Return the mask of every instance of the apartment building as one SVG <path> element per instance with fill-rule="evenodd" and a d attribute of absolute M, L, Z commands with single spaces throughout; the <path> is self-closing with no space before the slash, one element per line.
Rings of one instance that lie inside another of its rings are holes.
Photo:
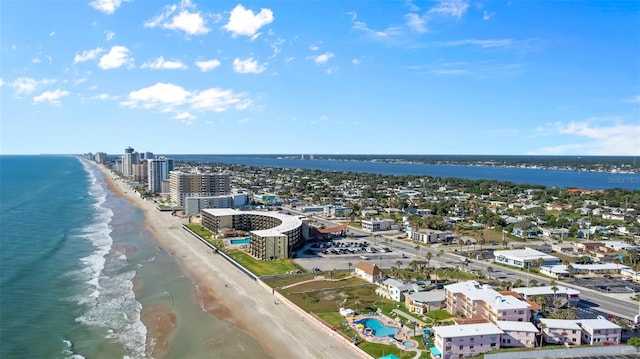
<path fill-rule="evenodd" d="M 458 313 L 467 318 L 484 318 L 493 323 L 500 321 L 529 322 L 531 317 L 531 312 L 529 304 L 511 295 L 503 295 L 493 289 L 488 285 L 483 285 L 475 281 L 468 281 L 448 285 L 444 287 L 446 308 L 450 313 L 454 314 Z"/>
<path fill-rule="evenodd" d="M 168 180 L 169 180 L 169 173 L 174 170 L 174 163 L 173 159 L 160 157 L 158 158 L 153 158 L 147 159 L 147 174 L 148 190 L 154 193 L 161 193 L 162 189 L 162 182 Z"/>
<path fill-rule="evenodd" d="M 444 242 L 453 238 L 453 233 L 450 231 L 444 231 L 425 229 L 419 229 L 421 230 L 411 232 L 410 236 L 412 240 L 427 244 L 433 243 Z"/>
<path fill-rule="evenodd" d="M 544 318 L 540 320 L 543 339 L 546 343 L 557 344 L 564 344 L 579 345 L 581 341 L 582 330 L 575 320 L 548 319 Z"/>
<path fill-rule="evenodd" d="M 606 319 L 583 319 L 581 320 L 576 320 L 577 324 L 582 328 L 582 344 L 597 345 L 615 345 L 621 343 L 622 328 L 616 324 Z"/>
<path fill-rule="evenodd" d="M 190 197 L 209 197 L 230 194 L 230 175 L 226 173 L 198 173 L 175 171 L 169 171 L 170 191 L 170 199 L 179 206 L 185 206 L 185 198 Z"/>
<path fill-rule="evenodd" d="M 527 322 L 497 321 L 496 326 L 504 332 L 501 337 L 501 347 L 523 347 L 532 348 L 536 346 L 536 335 L 539 331 L 532 322 Z"/>
<path fill-rule="evenodd" d="M 513 288 L 510 290 L 517 293 L 525 300 L 530 300 L 534 297 L 539 296 L 546 297 L 550 297 L 553 299 L 560 299 L 566 301 L 569 307 L 574 307 L 580 302 L 580 291 L 560 285 L 555 286 L 524 287 L 517 288 Z"/>
<path fill-rule="evenodd" d="M 489 351 L 500 349 L 501 345 L 500 341 L 501 336 L 504 332 L 494 324 L 490 323 L 484 323 L 480 324 L 453 325 L 447 326 L 437 326 L 432 328 L 435 336 L 435 346 L 441 353 L 441 359 L 450 359 L 467 357 L 480 355 Z"/>
<path fill-rule="evenodd" d="M 367 219 L 361 221 L 362 230 L 371 232 L 382 231 L 390 230 L 395 223 L 395 221 L 390 219 L 382 218 L 384 219 L 371 219 L 367 220 Z"/>
<path fill-rule="evenodd" d="M 250 254 L 259 260 L 267 260 L 291 258 L 296 248 L 300 247 L 304 241 L 304 234 L 308 233 L 306 220 L 300 217 L 283 214 L 275 211 L 243 211 L 226 209 L 202 209 L 202 225 L 214 233 L 218 233 L 221 229 L 230 229 L 248 231 L 250 235 Z"/>

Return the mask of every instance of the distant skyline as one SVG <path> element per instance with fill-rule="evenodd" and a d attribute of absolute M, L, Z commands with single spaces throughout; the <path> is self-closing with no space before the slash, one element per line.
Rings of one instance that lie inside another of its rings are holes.
<path fill-rule="evenodd" d="M 82 153 L 91 152 L 123 153 L 126 146 L 159 154 L 364 154 L 588 155 L 640 155 L 640 1 L 266 1 L 262 2 L 94 0 L 90 1 L 11 1 L 0 2 L 0 154 Z"/>

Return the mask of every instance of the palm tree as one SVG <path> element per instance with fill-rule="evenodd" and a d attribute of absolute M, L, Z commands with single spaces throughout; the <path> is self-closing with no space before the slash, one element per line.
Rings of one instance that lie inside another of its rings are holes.
<path fill-rule="evenodd" d="M 517 279 L 514 284 L 514 287 L 519 288 L 524 286 L 524 281 L 523 283 L 522 279 Z"/>
<path fill-rule="evenodd" d="M 350 273 L 350 269 L 353 264 L 352 262 L 349 262 L 347 263 L 349 271 Z"/>
<path fill-rule="evenodd" d="M 529 282 L 529 286 L 532 287 L 536 287 L 538 285 L 538 281 L 535 279 L 531 279 Z"/>
<path fill-rule="evenodd" d="M 430 261 L 431 261 L 433 256 L 431 252 L 427 252 L 425 256 L 426 262 L 427 267 L 429 267 Z"/>
<path fill-rule="evenodd" d="M 488 275 L 488 279 L 491 280 L 491 275 L 494 271 L 493 267 L 489 266 L 487 268 Z"/>
<path fill-rule="evenodd" d="M 401 268 L 403 264 L 403 262 L 399 260 L 396 262 L 396 263 L 398 267 L 398 269 L 402 269 Z"/>
<path fill-rule="evenodd" d="M 543 323 L 541 321 L 538 325 L 538 327 L 540 330 L 540 340 L 539 344 L 540 348 L 542 346 L 542 342 L 544 334 L 544 330 L 546 327 L 547 326 Z"/>
<path fill-rule="evenodd" d="M 419 254 L 421 246 L 419 245 L 417 245 L 414 247 L 416 251 L 416 255 L 419 256 Z"/>

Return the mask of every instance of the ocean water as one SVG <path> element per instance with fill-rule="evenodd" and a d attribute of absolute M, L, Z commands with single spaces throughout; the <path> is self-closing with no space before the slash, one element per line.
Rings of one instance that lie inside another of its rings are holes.
<path fill-rule="evenodd" d="M 0 358 L 146 358 L 147 328 L 141 320 L 142 306 L 160 307 L 176 315 L 176 326 L 167 358 L 186 358 L 267 357 L 257 342 L 230 324 L 202 311 L 193 283 L 143 226 L 144 213 L 108 190 L 101 173 L 97 168 L 75 157 L 53 156 L 0 156 Z M 229 338 L 234 338 L 234 345 L 240 349 L 240 355 L 229 354 Z"/>

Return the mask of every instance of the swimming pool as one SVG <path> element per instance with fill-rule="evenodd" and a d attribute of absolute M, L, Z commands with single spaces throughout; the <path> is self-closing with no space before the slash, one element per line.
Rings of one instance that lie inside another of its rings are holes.
<path fill-rule="evenodd" d="M 366 328 L 371 328 L 373 336 L 382 337 L 387 337 L 390 335 L 394 335 L 398 332 L 398 328 L 390 327 L 383 325 L 379 320 L 371 318 L 366 318 L 360 321 Z"/>
<path fill-rule="evenodd" d="M 245 244 L 250 244 L 250 237 L 245 237 L 247 238 L 239 239 L 232 239 L 231 238 L 230 243 L 234 245 Z"/>

